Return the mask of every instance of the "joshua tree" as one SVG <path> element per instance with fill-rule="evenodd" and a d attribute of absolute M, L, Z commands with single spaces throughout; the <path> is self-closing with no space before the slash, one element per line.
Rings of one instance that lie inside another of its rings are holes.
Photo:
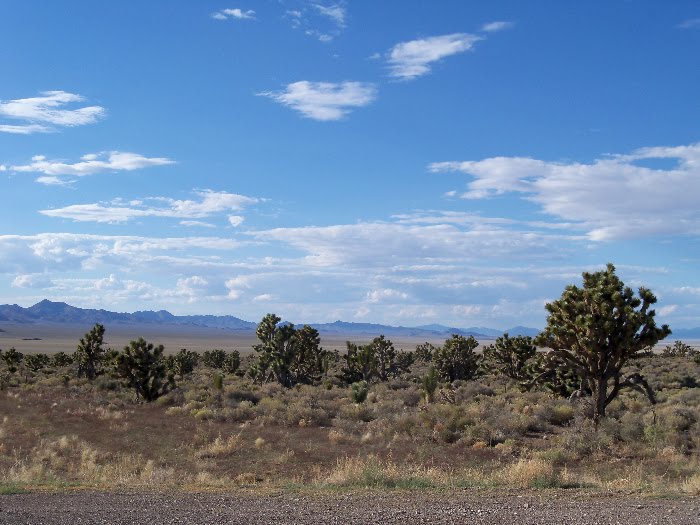
<path fill-rule="evenodd" d="M 160 345 L 156 347 L 151 343 L 147 343 L 142 337 L 135 341 L 131 341 L 116 358 L 116 369 L 118 375 L 126 380 L 127 384 L 135 390 L 137 400 L 142 398 L 149 403 L 164 394 L 170 389 L 173 383 L 172 377 L 166 378 L 167 373 L 163 355 L 164 346 Z"/>
<path fill-rule="evenodd" d="M 35 354 L 30 354 L 25 357 L 24 362 L 26 367 L 32 371 L 37 372 L 42 369 L 49 365 L 50 359 L 48 355 L 41 353 Z"/>
<path fill-rule="evenodd" d="M 346 365 L 342 371 L 342 378 L 346 383 L 351 384 L 359 381 L 363 381 L 367 382 L 377 375 L 378 364 L 377 357 L 370 345 L 359 345 L 348 341 L 346 342 L 347 350 L 345 356 Z"/>
<path fill-rule="evenodd" d="M 8 350 L 0 354 L 0 356 L 5 362 L 9 373 L 14 374 L 18 369 L 24 359 L 24 355 L 13 347 Z"/>
<path fill-rule="evenodd" d="M 240 367 L 241 360 L 240 356 L 240 352 L 237 350 L 233 350 L 227 354 L 223 364 L 222 369 L 225 373 L 230 374 L 235 374 Z"/>
<path fill-rule="evenodd" d="M 537 352 L 536 346 L 533 343 L 531 337 L 524 336 L 510 337 L 506 332 L 502 336 L 497 338 L 495 343 L 484 348 L 484 356 L 486 361 L 491 369 L 514 380 L 521 381 L 527 378 L 526 367 L 527 361 L 535 356 Z"/>
<path fill-rule="evenodd" d="M 659 328 L 655 324 L 655 311 L 649 308 L 656 302 L 656 297 L 646 288 L 638 288 L 639 297 L 616 276 L 614 265 L 608 264 L 606 270 L 593 273 L 583 272 L 583 288 L 571 285 L 566 288 L 560 299 L 546 305 L 548 315 L 546 328 L 535 340 L 536 344 L 551 348 L 552 357 L 560 359 L 581 378 L 581 394 L 590 390 L 592 397 L 592 415 L 596 422 L 605 416 L 606 408 L 624 388 L 632 388 L 647 394 L 651 402 L 654 402 L 653 393 L 642 376 L 636 373 L 623 378 L 622 369 L 629 360 L 642 356 L 654 345 L 672 332 L 666 324 Z"/>
<path fill-rule="evenodd" d="M 258 326 L 256 333 L 260 343 L 253 347 L 259 355 L 257 361 L 248 372 L 256 379 L 263 382 L 273 378 L 279 383 L 288 388 L 300 383 L 309 383 L 319 379 L 323 372 L 323 357 L 325 353 L 320 346 L 320 338 L 316 330 L 307 325 L 296 331 L 293 324 L 279 324 L 281 319 L 274 314 L 267 314 Z"/>
<path fill-rule="evenodd" d="M 81 338 L 76 351 L 73 357 L 74 362 L 78 364 L 78 377 L 84 376 L 93 381 L 100 372 L 100 365 L 104 356 L 104 349 L 102 348 L 105 329 L 103 325 L 96 323 L 92 329 Z"/>
<path fill-rule="evenodd" d="M 205 351 L 202 356 L 202 361 L 205 366 L 210 368 L 219 369 L 223 367 L 224 362 L 226 358 L 226 352 L 221 349 L 216 349 L 209 351 Z"/>
<path fill-rule="evenodd" d="M 196 352 L 190 351 L 186 349 L 181 349 L 177 354 L 168 356 L 165 360 L 167 369 L 175 375 L 180 377 L 182 379 L 186 375 L 191 374 L 197 365 L 199 360 L 199 354 Z"/>
<path fill-rule="evenodd" d="M 443 346 L 435 349 L 433 355 L 433 361 L 440 377 L 450 382 L 458 379 L 467 380 L 475 378 L 479 372 L 481 357 L 473 352 L 478 346 L 478 342 L 472 335 L 467 338 L 456 334 L 446 340 Z"/>

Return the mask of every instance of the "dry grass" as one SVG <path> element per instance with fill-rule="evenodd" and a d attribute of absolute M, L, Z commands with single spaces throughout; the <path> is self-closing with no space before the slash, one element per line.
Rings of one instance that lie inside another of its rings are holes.
<path fill-rule="evenodd" d="M 582 409 L 542 392 L 521 393 L 505 380 L 489 378 L 443 386 L 451 394 L 427 405 L 420 402 L 418 383 L 410 376 L 382 384 L 372 384 L 366 403 L 354 404 L 347 387 L 303 386 L 289 390 L 274 384 L 254 385 L 242 377 L 226 376 L 223 391 L 214 390 L 210 369 L 198 369 L 172 392 L 151 405 L 134 404 L 133 394 L 106 376 L 92 383 L 83 379 L 64 381 L 61 372 L 29 374 L 0 393 L 0 485 L 75 484 L 106 487 L 186 487 L 283 486 L 416 488 L 477 486 L 526 488 L 577 487 L 700 494 L 700 388 L 685 387 L 684 376 L 700 373 L 689 360 L 656 358 L 637 364 L 659 389 L 659 403 L 654 409 L 637 393 L 626 393 L 609 407 L 609 417 L 597 429 L 581 415 Z"/>

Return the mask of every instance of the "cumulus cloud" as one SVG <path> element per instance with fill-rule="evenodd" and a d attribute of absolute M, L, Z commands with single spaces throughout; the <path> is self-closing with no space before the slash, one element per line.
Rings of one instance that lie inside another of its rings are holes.
<path fill-rule="evenodd" d="M 108 204 L 95 203 L 70 205 L 66 207 L 39 211 L 45 216 L 69 219 L 78 222 L 119 223 L 127 222 L 133 219 L 148 217 L 154 217 L 188 219 L 199 219 L 222 213 L 241 210 L 246 206 L 256 203 L 258 199 L 237 194 L 207 190 L 195 191 L 198 199 L 194 200 L 179 200 L 163 197 L 151 197 L 147 199 L 125 203 L 119 200 L 115 200 Z M 239 216 L 233 216 L 228 218 L 232 225 L 239 225 L 243 222 L 243 218 Z M 191 221 L 183 225 L 190 226 L 203 226 L 201 222 Z M 238 223 L 234 224 L 232 217 L 237 217 Z"/>
<path fill-rule="evenodd" d="M 518 157 L 497 157 L 474 161 L 433 163 L 429 168 L 433 172 L 459 171 L 473 177 L 462 196 L 466 199 L 482 199 L 510 193 L 519 194 L 540 205 L 547 214 L 574 223 L 587 230 L 589 239 L 598 241 L 666 234 L 700 234 L 700 212 L 697 206 L 697 197 L 700 193 L 700 143 L 683 146 L 642 148 L 625 155 L 612 155 L 589 163 L 573 162 L 556 162 Z"/>
<path fill-rule="evenodd" d="M 255 10 L 243 10 L 239 8 L 229 8 L 227 9 L 223 9 L 212 14 L 212 18 L 219 20 L 237 19 L 238 20 L 251 20 L 255 19 Z"/>
<path fill-rule="evenodd" d="M 135 153 L 112 151 L 84 155 L 79 162 L 71 163 L 60 160 L 49 160 L 43 155 L 33 156 L 30 164 L 8 166 L 7 170 L 23 173 L 40 173 L 44 175 L 37 178 L 37 182 L 48 185 L 55 185 L 68 184 L 73 181 L 75 177 L 81 177 L 90 175 L 120 171 L 132 171 L 149 167 L 173 164 L 176 161 L 166 158 L 149 158 Z"/>
<path fill-rule="evenodd" d="M 19 134 L 27 134 L 56 131 L 59 127 L 71 127 L 91 124 L 104 117 L 106 110 L 99 106 L 85 106 L 67 110 L 66 106 L 86 101 L 83 96 L 62 91 L 44 91 L 37 97 L 11 100 L 0 100 L 0 118 L 9 119 L 21 122 L 17 124 L 9 124 L 5 122 L 0 122 L 0 132 Z"/>
<path fill-rule="evenodd" d="M 397 44 L 389 51 L 388 61 L 391 76 L 405 80 L 410 80 L 426 74 L 430 72 L 432 64 L 444 58 L 471 50 L 477 42 L 484 38 L 477 35 L 465 33 L 456 33 L 447 35 L 435 36 L 404 42 Z"/>
<path fill-rule="evenodd" d="M 505 21 L 493 21 L 485 24 L 481 27 L 481 31 L 486 32 L 497 32 L 512 28 L 515 24 L 513 22 Z"/>
<path fill-rule="evenodd" d="M 339 83 L 299 81 L 287 85 L 284 91 L 278 92 L 263 92 L 258 95 L 269 97 L 279 103 L 297 111 L 306 117 L 321 121 L 333 121 L 340 120 L 354 108 L 367 106 L 376 99 L 376 88 L 373 84 L 358 82 L 345 82 Z"/>

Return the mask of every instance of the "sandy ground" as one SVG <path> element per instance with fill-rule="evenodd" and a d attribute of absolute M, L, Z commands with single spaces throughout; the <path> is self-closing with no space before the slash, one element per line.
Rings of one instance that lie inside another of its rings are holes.
<path fill-rule="evenodd" d="M 548 491 L 524 494 L 517 491 L 488 491 L 470 489 L 463 491 L 447 493 L 409 492 L 301 495 L 292 493 L 258 495 L 249 493 L 213 494 L 164 494 L 79 492 L 52 494 L 37 493 L 0 496 L 0 524 L 54 524 L 58 525 L 91 524 L 252 524 L 420 524 L 541 524 L 592 525 L 618 524 L 631 525 L 652 524 L 697 525 L 700 521 L 700 500 L 691 498 L 675 499 L 660 499 L 608 494 L 588 494 L 575 491 Z"/>
<path fill-rule="evenodd" d="M 180 348 L 201 352 L 217 348 L 228 350 L 236 349 L 242 352 L 252 351 L 252 345 L 257 343 L 254 332 L 239 332 L 221 329 L 197 327 L 164 327 L 154 326 L 106 325 L 105 346 L 120 350 L 132 340 L 141 337 L 156 344 L 163 344 L 167 352 L 177 352 Z M 0 333 L 0 348 L 7 349 L 14 347 L 19 351 L 25 353 L 39 352 L 52 353 L 60 351 L 69 352 L 74 351 L 79 339 L 93 326 L 13 324 L 0 323 L 0 328 L 5 331 Z M 322 347 L 331 350 L 345 350 L 347 339 L 360 343 L 371 341 L 372 336 L 344 335 L 322 336 Z M 425 342 L 425 338 L 398 337 L 390 337 L 396 349 L 414 350 L 417 344 Z M 439 338 L 428 341 L 434 344 L 442 344 L 445 338 Z"/>

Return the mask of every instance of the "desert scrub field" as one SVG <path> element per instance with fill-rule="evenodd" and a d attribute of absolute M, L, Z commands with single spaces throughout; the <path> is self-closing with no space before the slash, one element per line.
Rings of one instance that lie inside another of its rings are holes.
<path fill-rule="evenodd" d="M 233 373 L 200 362 L 153 402 L 136 401 L 134 391 L 108 367 L 92 380 L 78 376 L 76 363 L 30 369 L 22 365 L 11 375 L 3 364 L 3 389 L 0 393 L 0 483 L 9 488 L 51 486 L 226 488 L 250 485 L 340 487 L 595 487 L 700 493 L 700 392 L 695 379 L 700 377 L 700 366 L 692 356 L 658 355 L 635 360 L 630 367 L 643 373 L 656 393 L 656 406 L 635 390 L 620 394 L 596 429 L 582 400 L 572 402 L 542 388 L 523 392 L 516 380 L 486 370 L 471 380 L 439 381 L 429 401 L 423 381 L 433 364 L 417 360 L 409 369 L 384 381 L 369 381 L 362 401 L 353 387 L 340 380 L 342 364 L 330 365 L 315 384 L 299 384 L 289 389 L 276 382 L 256 383 L 246 371 L 256 360 L 248 355 Z"/>
<path fill-rule="evenodd" d="M 584 287 L 568 286 L 560 299 L 547 305 L 547 326 L 537 338 L 501 336 L 477 354 L 478 340 L 455 333 L 438 347 L 426 343 L 409 350 L 398 350 L 382 335 L 367 344 L 348 343 L 344 353 L 323 350 L 318 332 L 310 326 L 296 327 L 269 313 L 258 324 L 253 355 L 215 349 L 200 354 L 183 349 L 168 356 L 162 348 L 139 337 L 119 352 L 103 348 L 104 327 L 98 324 L 80 340 L 74 354 L 24 355 L 12 349 L 0 353 L 0 481 L 7 489 L 62 484 L 199 488 L 247 486 L 423 488 L 432 487 L 589 487 L 700 494 L 700 352 L 679 340 L 656 355 L 650 349 L 670 334 L 669 326 L 655 326 L 652 292 L 640 287 L 638 297 L 618 279 L 610 264 L 605 271 L 583 274 Z"/>

